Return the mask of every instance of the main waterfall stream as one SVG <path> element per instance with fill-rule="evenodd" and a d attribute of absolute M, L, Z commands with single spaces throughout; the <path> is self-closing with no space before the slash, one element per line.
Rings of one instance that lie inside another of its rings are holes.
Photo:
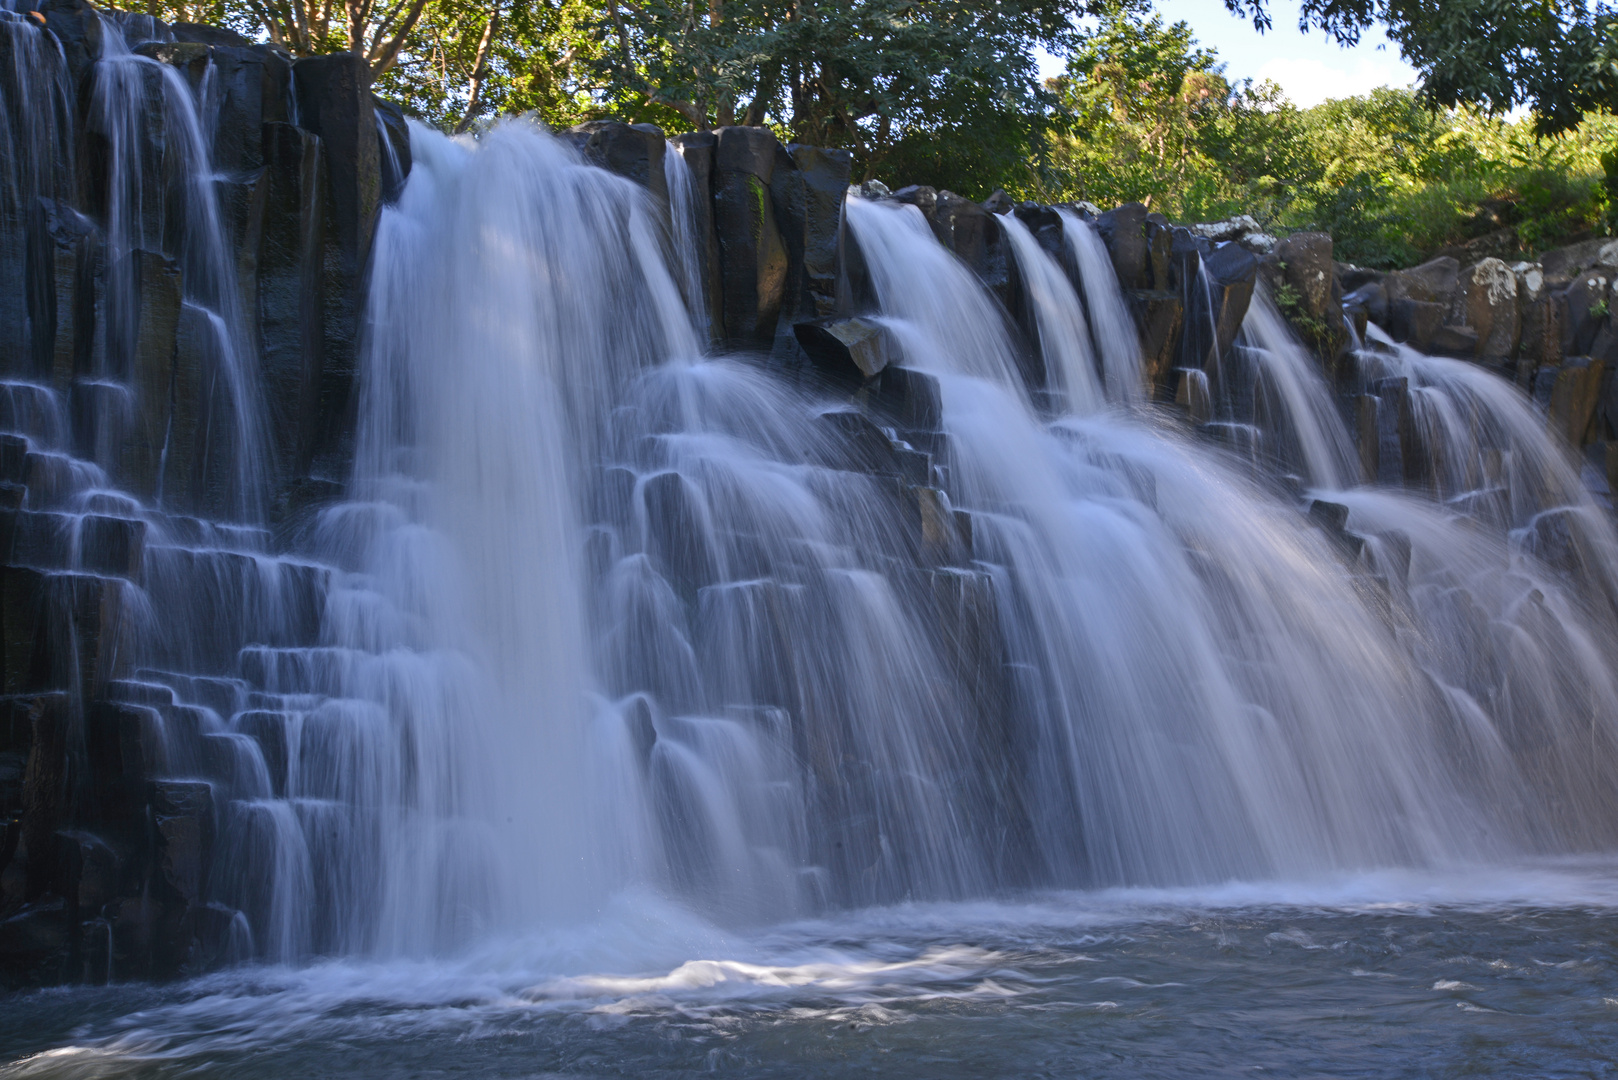
<path fill-rule="evenodd" d="M 1618 873 L 1604 854 L 1618 845 L 1618 539 L 1524 397 L 1483 370 L 1372 340 L 1359 353 L 1364 388 L 1411 408 L 1435 463 L 1426 496 L 1375 486 L 1340 490 L 1358 464 L 1328 387 L 1265 300 L 1254 303 L 1208 427 L 1256 431 L 1255 442 L 1202 439 L 1147 406 L 1130 318 L 1091 225 L 1064 211 L 1068 270 L 1016 219 L 1006 220 L 1048 377 L 1032 389 L 998 303 L 911 206 L 850 197 L 843 208 L 890 338 L 917 385 L 909 419 L 884 432 L 800 371 L 706 351 L 684 176 L 671 166 L 676 248 L 644 188 L 598 168 L 533 124 L 507 121 L 473 141 L 413 127 L 410 180 L 376 231 L 355 471 L 346 494 L 297 538 L 296 557 L 331 569 L 315 648 L 252 647 L 239 658 L 247 697 L 223 735 L 274 727 L 290 749 L 282 781 L 249 762 L 215 787 L 227 848 L 215 870 L 221 895 L 246 914 L 253 961 L 179 984 L 43 990 L 5 1000 L 0 1076 L 202 1076 L 1011 1075 L 1599 1075 L 1618 1057 Z M 1310 498 L 1348 509 L 1334 532 L 1306 513 Z M 241 398 L 238 439 L 260 439 Z"/>

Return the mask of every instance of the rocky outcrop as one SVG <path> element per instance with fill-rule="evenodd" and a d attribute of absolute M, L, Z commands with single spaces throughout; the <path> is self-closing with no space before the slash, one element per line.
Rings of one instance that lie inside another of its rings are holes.
<path fill-rule="evenodd" d="M 402 115 L 373 98 L 364 61 L 348 54 L 302 60 L 206 26 L 156 27 L 158 40 L 129 42 L 141 60 L 118 71 L 99 62 L 106 32 L 99 13 L 81 0 L 46 0 L 39 19 L 7 20 L 1 40 L 17 77 L 0 81 L 0 104 L 22 160 L 52 166 L 0 172 L 0 570 L 0 985 L 178 976 L 246 954 L 243 916 L 221 902 L 213 871 L 223 810 L 208 783 L 169 778 L 219 774 L 222 748 L 249 749 L 221 726 L 235 711 L 237 652 L 251 643 L 313 645 L 325 570 L 276 557 L 258 513 L 278 522 L 315 497 L 330 497 L 348 472 L 366 271 L 379 207 L 401 190 L 410 162 Z M 261 510 L 243 511 L 239 487 L 247 453 L 228 381 L 234 370 L 257 372 L 266 439 Z M 173 86 L 160 65 L 176 69 L 182 87 L 208 85 L 209 178 L 199 178 Z M 176 630 L 208 612 L 193 642 Z"/>
<path fill-rule="evenodd" d="M 1536 261 L 1511 264 L 1490 256 L 1465 265 L 1452 255 L 1442 255 L 1414 268 L 1383 273 L 1338 265 L 1337 279 L 1354 284 L 1342 301 L 1349 319 L 1377 325 L 1393 339 L 1429 353 L 1474 361 L 1514 381 L 1546 410 L 1547 423 L 1577 447 L 1590 447 L 1605 471 L 1605 444 L 1618 435 L 1618 401 L 1613 392 L 1612 366 L 1618 362 L 1618 338 L 1609 311 L 1618 274 L 1618 241 L 1595 240 L 1547 252 Z"/>
<path fill-rule="evenodd" d="M 0 45 L 34 77 L 6 87 L 5 109 L 41 108 L 38 93 L 62 93 L 71 130 L 34 129 L 61 169 L 7 174 L 0 212 L 0 772 L 0 985 L 180 976 L 240 955 L 253 904 L 229 893 L 233 806 L 208 779 L 249 774 L 285 799 L 293 750 L 285 705 L 272 691 L 280 664 L 312 662 L 330 570 L 277 554 L 281 540 L 314 504 L 337 495 L 351 463 L 366 284 L 380 206 L 401 193 L 412 163 L 403 114 L 371 95 L 363 62 L 348 53 L 302 59 L 202 26 L 141 44 L 127 129 L 91 109 L 104 28 L 83 0 L 47 0 L 44 22 L 5 23 Z M 653 213 L 668 213 L 666 154 L 676 152 L 691 171 L 698 255 L 714 344 L 792 371 L 833 403 L 815 422 L 803 457 L 870 491 L 899 538 L 893 571 L 921 579 L 978 716 L 1001 718 L 1011 697 L 984 555 L 986 525 L 952 505 L 939 385 L 911 366 L 879 321 L 857 246 L 842 224 L 851 163 L 847 152 L 779 142 L 767 128 L 731 127 L 672 138 L 652 126 L 597 120 L 564 133 L 585 161 L 645 187 Z M 1578 445 L 1612 438 L 1618 337 L 1609 314 L 1618 244 L 1582 245 L 1529 264 L 1447 258 L 1388 275 L 1334 264 L 1330 237 L 1305 232 L 1276 241 L 1249 218 L 1182 227 L 1136 203 L 1108 210 L 1064 206 L 1100 236 L 1134 319 L 1150 394 L 1204 424 L 1239 395 L 1240 329 L 1261 279 L 1341 384 L 1347 379 L 1344 323 L 1498 368 L 1541 397 L 1549 423 Z M 1006 223 L 1012 214 L 1078 283 L 1058 207 L 867 183 L 860 194 L 914 205 L 938 239 L 998 300 L 1036 402 L 1047 383 Z M 212 79 L 219 223 L 233 296 L 208 294 L 186 235 L 188 193 L 159 63 L 196 85 Z M 603 484 L 624 508 L 635 497 L 646 514 L 648 562 L 688 604 L 720 574 L 693 487 L 672 470 L 637 480 L 620 469 Z M 1403 380 L 1385 380 L 1353 400 L 1365 475 L 1436 493 L 1438 482 Z M 241 454 L 226 353 L 250 349 L 266 444 L 263 514 L 235 512 Z M 1309 516 L 1342 551 L 1360 555 L 1339 504 L 1315 502 Z M 828 792 L 845 762 L 835 741 L 798 748 Z M 114 175 L 155 195 L 115 225 Z M 850 823 L 841 855 L 853 878 L 871 843 Z M 748 585 L 761 613 L 786 602 L 771 581 Z M 241 341 L 220 331 L 230 304 L 243 311 Z M 632 729 L 644 755 L 657 740 L 649 718 Z M 985 731 L 985 753 L 1004 753 L 1004 738 Z M 790 704 L 787 672 L 770 706 Z"/>

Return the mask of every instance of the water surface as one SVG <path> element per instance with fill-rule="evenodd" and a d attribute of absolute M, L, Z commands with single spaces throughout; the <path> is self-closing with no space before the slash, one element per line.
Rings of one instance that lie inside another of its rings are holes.
<path fill-rule="evenodd" d="M 1565 862 L 1514 869 L 1433 874 L 1383 873 L 1296 885 L 1232 885 L 1213 889 L 1052 894 L 990 903 L 900 905 L 748 932 L 720 931 L 649 895 L 623 895 L 594 922 L 492 946 L 450 962 L 337 963 L 238 970 L 176 985 L 60 989 L 12 996 L 0 1011 L 0 1074 L 9 1077 L 281 1077 L 820 1076 L 1608 1076 L 1618 1073 L 1618 868 Z"/>

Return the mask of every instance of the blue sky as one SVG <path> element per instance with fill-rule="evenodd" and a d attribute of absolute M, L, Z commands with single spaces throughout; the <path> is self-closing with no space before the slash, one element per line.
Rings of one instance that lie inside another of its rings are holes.
<path fill-rule="evenodd" d="M 1167 21 L 1187 21 L 1201 45 L 1215 49 L 1227 66 L 1226 75 L 1232 78 L 1272 79 L 1300 106 L 1310 106 L 1328 98 L 1358 95 L 1380 86 L 1409 86 L 1417 80 L 1414 71 L 1401 60 L 1396 46 L 1387 41 L 1378 26 L 1366 33 L 1358 46 L 1346 50 L 1318 30 L 1303 35 L 1297 30 L 1298 4 L 1293 0 L 1269 0 L 1273 28 L 1260 35 L 1249 21 L 1230 15 L 1222 0 L 1158 0 L 1157 9 Z M 1045 74 L 1055 74 L 1061 66 L 1052 59 Z"/>

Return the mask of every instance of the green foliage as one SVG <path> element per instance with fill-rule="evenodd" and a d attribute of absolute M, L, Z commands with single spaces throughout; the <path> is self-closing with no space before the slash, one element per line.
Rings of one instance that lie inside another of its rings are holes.
<path fill-rule="evenodd" d="M 1107 0 L 1061 77 L 1048 84 L 1058 101 L 1046 151 L 1026 183 L 1015 185 L 1019 193 L 1051 200 L 1084 199 L 1104 206 L 1137 200 L 1178 219 L 1203 220 L 1249 211 L 1265 221 L 1278 217 L 1293 198 L 1288 183 L 1308 167 L 1309 155 L 1298 111 L 1273 84 L 1230 83 L 1214 53 L 1197 46 L 1186 23 L 1167 23 L 1142 0 Z"/>
<path fill-rule="evenodd" d="M 351 48 L 370 59 L 378 89 L 423 118 L 453 131 L 500 114 L 533 112 L 555 127 L 603 116 L 657 123 L 672 132 L 740 123 L 769 125 L 785 138 L 852 150 L 856 177 L 927 183 L 981 198 L 1024 167 L 1054 114 L 1050 94 L 1037 82 L 1036 48 L 1066 54 L 1077 42 L 1076 20 L 1090 0 L 402 0 L 210 0 L 206 8 L 171 0 L 149 0 L 151 13 L 177 22 L 199 17 L 281 45 L 298 56 Z"/>
<path fill-rule="evenodd" d="M 1618 122 L 1605 114 L 1592 114 L 1570 131 L 1547 137 L 1538 116 L 1511 122 L 1464 108 L 1437 108 L 1417 91 L 1384 89 L 1300 111 L 1274 87 L 1226 83 L 1217 56 L 1198 46 L 1184 23 L 1167 24 L 1137 0 L 1111 0 L 1061 80 L 1053 82 L 1063 115 L 1041 169 L 1018 192 L 1047 200 L 1086 199 L 1104 205 L 1140 200 L 1178 220 L 1212 220 L 1242 211 L 1274 230 L 1317 229 L 1333 234 L 1339 258 L 1371 266 L 1409 265 L 1441 249 L 1486 237 L 1489 253 L 1535 252 L 1610 228 L 1616 203 L 1606 192 L 1618 189 L 1618 154 L 1603 159 L 1602 150 L 1618 142 Z"/>
<path fill-rule="evenodd" d="M 1276 284 L 1271 295 L 1280 312 L 1308 343 L 1318 351 L 1325 351 L 1333 344 L 1335 336 L 1333 328 L 1323 319 L 1309 312 L 1295 288 L 1289 283 L 1283 281 Z M 1279 264 L 1281 270 L 1286 270 L 1285 262 Z"/>
<path fill-rule="evenodd" d="M 1000 176 L 1022 165 L 1048 113 L 1033 54 L 1036 47 L 1064 50 L 1072 43 L 1079 0 L 711 0 L 703 7 L 666 0 L 608 6 L 609 46 L 597 64 L 599 81 L 615 95 L 663 105 L 700 130 L 732 123 L 769 124 L 791 139 L 852 150 L 856 178 L 875 176 L 945 186 L 969 195 L 987 196 Z"/>

